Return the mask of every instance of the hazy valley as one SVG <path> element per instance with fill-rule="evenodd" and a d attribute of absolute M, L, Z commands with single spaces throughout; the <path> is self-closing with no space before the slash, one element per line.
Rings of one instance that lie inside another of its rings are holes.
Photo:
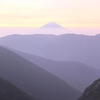
<path fill-rule="evenodd" d="M 0 78 L 0 84 L 1 88 L 0 93 L 0 99 L 5 100 L 94 100 L 94 99 L 88 99 L 90 95 L 85 96 L 83 95 L 87 94 L 86 88 L 90 85 L 90 94 L 93 89 L 91 90 L 92 86 L 94 87 L 93 88 L 98 85 L 97 90 L 99 89 L 99 82 L 95 83 L 95 85 L 91 85 L 94 81 L 100 78 L 100 48 L 99 44 L 100 40 L 100 35 L 91 36 L 72 34 L 65 34 L 59 35 L 47 34 L 49 35 L 41 34 L 37 34 L 38 32 L 41 33 L 44 28 L 48 31 L 52 28 L 62 30 L 60 31 L 65 31 L 65 28 L 53 22 L 47 24 L 39 29 L 36 34 L 29 35 L 19 35 L 15 34 L 6 36 L 0 38 Z M 98 97 L 96 100 L 100 100 L 100 97 Z M 11 96 L 12 92 L 15 95 Z M 94 98 L 97 96 L 95 94 Z M 96 92 L 99 94 L 99 91 Z"/>

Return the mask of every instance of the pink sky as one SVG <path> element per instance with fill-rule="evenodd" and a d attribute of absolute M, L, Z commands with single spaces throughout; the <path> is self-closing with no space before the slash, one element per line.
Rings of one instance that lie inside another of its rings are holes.
<path fill-rule="evenodd" d="M 11 34 L 34 34 L 34 29 L 32 28 L 38 28 L 48 23 L 49 22 L 55 22 L 68 29 L 66 33 L 73 33 L 90 35 L 94 35 L 100 33 L 100 0 L 0 0 L 0 36 L 3 36 Z M 10 28 L 5 28 L 5 27 L 9 27 Z M 18 27 L 20 28 L 15 28 Z M 59 34 L 61 33 L 56 33 Z M 53 35 L 53 32 L 52 33 Z"/>
<path fill-rule="evenodd" d="M 38 29 L 32 28 L 0 28 L 0 37 L 1 37 L 12 34 L 36 34 L 37 30 Z M 100 33 L 100 28 L 67 28 L 65 33 L 71 33 L 80 34 L 91 35 L 95 35 Z M 61 34 L 61 32 L 58 32 L 58 31 L 54 34 L 59 35 Z M 53 31 L 51 31 L 51 34 L 53 34 Z M 49 32 L 50 32 L 50 31 L 49 30 Z M 42 33 L 41 32 L 41 34 L 42 34 Z M 62 34 L 63 34 L 64 33 L 62 33 Z"/>

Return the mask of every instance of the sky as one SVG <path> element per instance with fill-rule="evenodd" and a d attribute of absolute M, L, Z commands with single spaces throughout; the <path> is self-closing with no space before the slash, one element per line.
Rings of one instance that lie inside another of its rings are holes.
<path fill-rule="evenodd" d="M 100 0 L 0 0 L 0 27 L 20 27 L 35 28 L 40 27 L 48 23 L 49 22 L 56 22 L 64 27 L 69 28 L 100 28 Z"/>

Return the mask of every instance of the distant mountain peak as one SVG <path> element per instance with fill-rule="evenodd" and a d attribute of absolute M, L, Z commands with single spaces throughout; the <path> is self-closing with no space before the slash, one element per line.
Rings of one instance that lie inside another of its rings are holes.
<path fill-rule="evenodd" d="M 63 27 L 55 22 L 50 22 L 45 25 L 40 28 L 63 28 Z"/>
<path fill-rule="evenodd" d="M 37 29 L 34 33 L 41 34 L 57 34 L 55 35 L 59 34 L 57 35 L 61 34 L 65 34 L 67 32 L 66 28 L 63 27 L 55 22 L 50 22 L 45 25 Z"/>

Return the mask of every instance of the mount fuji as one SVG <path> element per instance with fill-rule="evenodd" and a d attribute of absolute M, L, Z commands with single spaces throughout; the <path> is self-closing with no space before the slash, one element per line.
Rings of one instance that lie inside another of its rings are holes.
<path fill-rule="evenodd" d="M 49 22 L 49 23 L 41 27 L 42 28 L 63 28 L 63 27 L 55 22 Z"/>
<path fill-rule="evenodd" d="M 35 33 L 42 34 L 57 34 L 55 35 L 63 34 L 67 33 L 67 32 L 66 28 L 63 27 L 55 22 L 50 22 L 45 25 L 39 28 L 35 31 Z"/>

